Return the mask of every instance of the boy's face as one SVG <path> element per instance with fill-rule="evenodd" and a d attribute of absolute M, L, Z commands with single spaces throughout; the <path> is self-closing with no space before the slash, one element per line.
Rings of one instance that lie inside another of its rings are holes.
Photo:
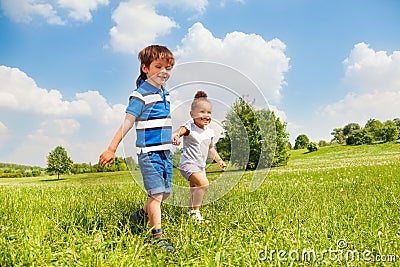
<path fill-rule="evenodd" d="M 190 113 L 191 116 L 194 120 L 194 122 L 199 128 L 204 129 L 206 125 L 210 124 L 211 120 L 212 111 L 212 107 L 210 103 L 207 101 L 199 101 L 194 108 Z"/>
<path fill-rule="evenodd" d="M 147 77 L 147 82 L 160 89 L 162 84 L 163 86 L 168 79 L 169 79 L 171 71 L 173 66 L 168 63 L 167 60 L 163 59 L 159 59 L 152 61 L 149 67 L 146 67 L 143 63 L 142 68 L 142 70 L 146 73 Z"/>

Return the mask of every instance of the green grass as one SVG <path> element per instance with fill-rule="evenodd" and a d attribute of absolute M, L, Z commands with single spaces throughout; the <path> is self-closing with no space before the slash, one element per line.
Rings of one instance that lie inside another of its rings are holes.
<path fill-rule="evenodd" d="M 140 207 L 146 200 L 146 195 L 134 181 L 129 172 L 88 174 L 71 176 L 61 176 L 60 180 L 48 177 L 0 179 L 0 266 L 229 266 L 273 266 L 278 265 L 315 266 L 326 265 L 347 266 L 363 266 L 368 265 L 387 266 L 400 265 L 400 243 L 400 143 L 367 146 L 337 146 L 320 148 L 317 152 L 309 153 L 304 150 L 293 151 L 288 166 L 271 169 L 263 184 L 254 193 L 247 190 L 254 173 L 248 170 L 229 193 L 217 201 L 202 208 L 204 217 L 213 221 L 208 225 L 197 225 L 188 220 L 187 209 L 163 204 L 163 227 L 176 249 L 171 253 L 160 252 L 150 244 L 148 231 L 132 232 L 127 219 L 130 213 Z M 214 165 L 210 167 L 208 176 L 213 182 L 221 174 Z M 316 253 L 317 259 L 302 260 L 300 255 L 303 251 Z M 362 258 L 363 251 L 370 260 L 378 256 L 386 261 L 377 262 L 367 261 Z M 360 252 L 359 258 L 345 258 L 348 252 Z M 185 185 L 176 171 L 175 176 L 178 184 Z M 278 260 L 278 250 L 288 253 Z M 337 248 L 345 241 L 348 246 L 343 249 Z M 322 261 L 322 253 L 331 250 L 331 255 L 325 254 Z M 393 263 L 392 255 L 398 255 Z M 238 172 L 229 172 L 233 177 Z"/>

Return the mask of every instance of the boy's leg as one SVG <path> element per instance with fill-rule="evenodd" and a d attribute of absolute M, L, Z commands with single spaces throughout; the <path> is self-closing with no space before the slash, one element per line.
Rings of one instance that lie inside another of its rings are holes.
<path fill-rule="evenodd" d="M 189 207 L 193 209 L 194 210 L 199 210 L 205 194 L 208 189 L 209 183 L 209 182 L 206 176 L 205 172 L 196 172 L 191 174 L 189 178 L 190 186 L 190 193 L 191 195 L 189 201 Z"/>
<path fill-rule="evenodd" d="M 149 197 L 147 201 L 144 206 L 144 209 L 148 215 L 150 225 L 152 229 L 161 229 L 161 203 L 163 199 L 163 193 L 160 193 Z"/>
<path fill-rule="evenodd" d="M 173 250 L 173 247 L 163 235 L 161 221 L 161 204 L 164 199 L 170 194 L 160 193 L 149 197 L 144 207 L 144 208 L 148 214 L 149 220 L 153 235 L 152 242 L 164 250 L 169 251 Z"/>
<path fill-rule="evenodd" d="M 172 187 L 172 154 L 168 151 L 157 151 L 155 152 L 143 153 L 138 155 L 139 164 L 142 174 L 145 188 L 149 196 L 148 199 L 143 208 L 148 217 L 153 237 L 152 241 L 163 249 L 168 250 L 168 251 L 174 249 L 168 242 L 163 235 L 161 221 L 161 202 L 168 197 Z"/>
<path fill-rule="evenodd" d="M 157 229 L 161 227 L 161 202 L 168 197 L 172 187 L 172 155 L 170 151 L 155 151 L 157 152 L 142 153 L 138 155 L 139 166 L 142 174 L 145 188 L 148 193 L 149 197 L 143 208 L 149 219 L 150 225 L 152 228 Z"/>

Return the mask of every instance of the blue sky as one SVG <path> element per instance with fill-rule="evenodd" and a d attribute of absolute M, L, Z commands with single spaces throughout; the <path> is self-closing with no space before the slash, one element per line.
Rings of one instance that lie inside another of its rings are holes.
<path fill-rule="evenodd" d="M 263 1 L 239 0 L 179 0 L 175 1 L 147 0 L 116 1 L 112 0 L 0 0 L 0 162 L 9 162 L 45 166 L 47 153 L 58 145 L 63 145 L 74 162 L 97 162 L 99 154 L 105 149 L 122 120 L 127 99 L 138 75 L 139 65 L 136 54 L 144 46 L 155 43 L 168 46 L 175 54 L 177 63 L 168 85 L 172 87 L 191 79 L 218 83 L 256 100 L 255 104 L 261 108 L 270 107 L 286 122 L 291 142 L 300 134 L 305 134 L 313 141 L 330 140 L 332 128 L 342 127 L 349 122 L 356 122 L 363 126 L 370 117 L 383 121 L 400 117 L 400 35 L 398 29 L 400 22 L 400 2 L 395 0 L 340 0 L 336 1 L 298 0 Z M 191 88 L 180 88 L 171 94 L 175 111 L 172 116 L 178 124 L 187 117 L 187 103 L 200 85 L 196 84 Z M 214 111 L 216 124 L 223 120 L 226 108 L 235 100 L 219 87 L 206 85 L 199 89 L 205 89 L 215 102 Z M 120 156 L 132 154 L 134 137 L 129 137 L 118 151 Z M 216 63 L 205 66 L 201 64 L 184 65 L 199 61 Z M 215 75 L 219 66 L 226 66 L 221 75 Z"/>

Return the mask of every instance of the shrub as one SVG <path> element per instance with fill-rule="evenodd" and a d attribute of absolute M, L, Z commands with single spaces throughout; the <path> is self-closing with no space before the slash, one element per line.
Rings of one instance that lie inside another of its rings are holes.
<path fill-rule="evenodd" d="M 313 152 L 318 150 L 318 147 L 316 143 L 314 142 L 310 142 L 307 146 L 307 148 L 309 152 Z"/>

